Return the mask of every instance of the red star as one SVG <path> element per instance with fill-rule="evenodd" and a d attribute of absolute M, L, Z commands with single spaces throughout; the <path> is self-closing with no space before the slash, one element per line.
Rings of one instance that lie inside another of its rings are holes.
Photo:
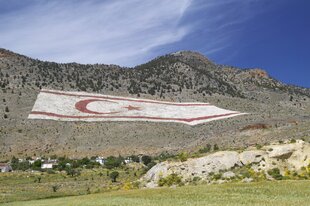
<path fill-rule="evenodd" d="M 129 106 L 123 108 L 127 108 L 129 110 L 127 111 L 134 110 L 140 110 L 140 107 L 137 107 L 129 105 Z"/>

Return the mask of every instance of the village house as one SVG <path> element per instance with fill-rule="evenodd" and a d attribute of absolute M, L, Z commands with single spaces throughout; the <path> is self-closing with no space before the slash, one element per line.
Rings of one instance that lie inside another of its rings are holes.
<path fill-rule="evenodd" d="M 127 157 L 124 161 L 125 164 L 128 164 L 133 162 L 131 157 Z"/>
<path fill-rule="evenodd" d="M 39 160 L 44 161 L 40 158 L 42 157 L 33 157 L 29 160 L 28 160 L 30 164 L 34 164 L 35 161 Z"/>
<path fill-rule="evenodd" d="M 95 161 L 101 165 L 104 165 L 105 159 L 102 157 L 96 157 Z"/>
<path fill-rule="evenodd" d="M 12 170 L 12 168 L 9 164 L 5 163 L 0 163 L 0 171 L 3 172 L 11 172 Z"/>
<path fill-rule="evenodd" d="M 58 160 L 56 159 L 49 159 L 45 161 L 41 164 L 41 169 L 53 169 L 53 165 L 54 166 L 58 165 Z"/>

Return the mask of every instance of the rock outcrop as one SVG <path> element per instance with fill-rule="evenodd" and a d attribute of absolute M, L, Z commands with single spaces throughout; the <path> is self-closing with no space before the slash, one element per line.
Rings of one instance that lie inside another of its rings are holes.
<path fill-rule="evenodd" d="M 146 187 L 156 187 L 159 180 L 172 174 L 176 174 L 182 177 L 183 182 L 190 182 L 196 177 L 202 180 L 207 180 L 211 175 L 223 172 L 222 176 L 226 179 L 236 176 L 231 170 L 236 167 L 250 166 L 253 171 L 257 172 L 264 171 L 267 175 L 267 171 L 276 168 L 278 168 L 283 174 L 286 170 L 297 171 L 304 167 L 308 166 L 310 163 L 310 144 L 298 139 L 297 143 L 276 144 L 263 147 L 259 150 L 252 150 L 250 149 L 239 153 L 235 151 L 221 151 L 202 157 L 189 159 L 183 162 L 169 161 L 159 163 L 149 170 L 142 179 Z"/>

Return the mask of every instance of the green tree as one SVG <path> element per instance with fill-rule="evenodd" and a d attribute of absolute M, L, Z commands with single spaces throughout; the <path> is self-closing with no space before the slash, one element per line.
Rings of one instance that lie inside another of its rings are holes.
<path fill-rule="evenodd" d="M 148 165 L 152 160 L 153 159 L 149 156 L 146 155 L 142 156 L 142 161 L 144 165 Z"/>
<path fill-rule="evenodd" d="M 18 157 L 17 159 L 14 155 L 11 160 L 11 166 L 13 170 L 17 170 L 19 162 Z"/>
<path fill-rule="evenodd" d="M 42 164 L 42 162 L 39 158 L 39 160 L 37 160 L 33 163 L 32 168 L 35 169 L 40 169 Z"/>
<path fill-rule="evenodd" d="M 121 166 L 122 162 L 123 162 L 123 158 L 120 156 L 118 157 L 111 156 L 107 157 L 107 158 L 105 162 L 105 167 L 109 169 L 115 168 Z"/>
<path fill-rule="evenodd" d="M 117 177 L 119 176 L 119 172 L 115 171 L 111 172 L 109 176 L 110 176 L 112 182 L 116 182 Z"/>
<path fill-rule="evenodd" d="M 80 170 L 71 168 L 71 167 L 67 168 L 66 169 L 67 176 L 68 175 L 72 177 L 81 175 L 80 174 Z"/>
<path fill-rule="evenodd" d="M 57 192 L 57 191 L 60 187 L 60 185 L 53 185 L 52 188 L 53 192 Z"/>

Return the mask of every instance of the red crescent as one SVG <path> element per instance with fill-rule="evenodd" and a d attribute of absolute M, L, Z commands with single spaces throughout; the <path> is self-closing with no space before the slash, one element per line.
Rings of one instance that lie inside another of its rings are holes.
<path fill-rule="evenodd" d="M 92 111 L 88 109 L 87 110 L 87 105 L 90 103 L 98 101 L 103 101 L 112 103 L 116 103 L 117 105 L 117 102 L 115 102 L 107 100 L 97 99 L 89 99 L 85 100 L 82 100 L 78 102 L 75 104 L 75 108 L 81 112 L 85 113 L 94 114 L 110 114 L 121 113 L 119 112 L 98 112 Z"/>

